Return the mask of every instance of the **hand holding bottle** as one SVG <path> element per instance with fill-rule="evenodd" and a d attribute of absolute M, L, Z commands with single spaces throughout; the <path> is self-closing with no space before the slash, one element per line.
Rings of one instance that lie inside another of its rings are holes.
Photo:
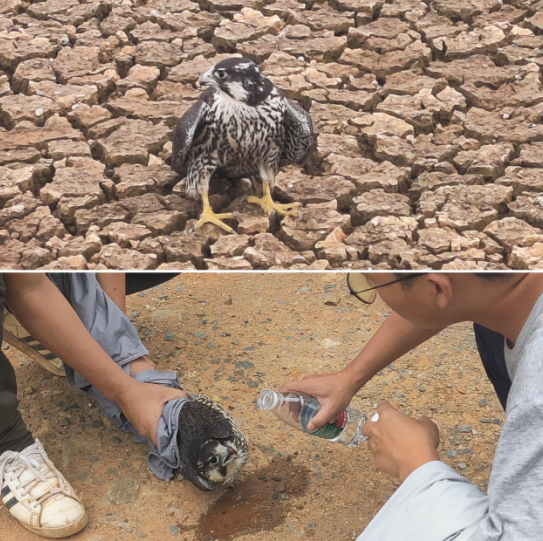
<path fill-rule="evenodd" d="M 313 431 L 322 427 L 341 412 L 347 408 L 358 389 L 348 372 L 344 370 L 336 373 L 322 375 L 314 374 L 306 376 L 302 381 L 291 381 L 285 382 L 279 390 L 281 393 L 294 392 L 299 392 L 317 398 L 321 406 L 319 413 L 313 418 L 308 426 L 309 431 Z"/>
<path fill-rule="evenodd" d="M 273 412 L 280 420 L 297 429 L 316 436 L 351 447 L 356 447 L 365 442 L 367 438 L 362 433 L 362 426 L 367 421 L 366 414 L 348 407 L 343 410 L 322 427 L 315 430 L 310 428 L 311 422 L 320 412 L 321 406 L 317 398 L 298 392 L 278 392 L 270 390 L 262 390 L 257 400 L 257 407 L 262 410 Z"/>

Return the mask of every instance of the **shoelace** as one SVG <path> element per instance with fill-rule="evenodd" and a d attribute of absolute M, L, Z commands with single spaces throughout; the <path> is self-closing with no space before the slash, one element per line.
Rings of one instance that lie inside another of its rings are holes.
<path fill-rule="evenodd" d="M 45 475 L 40 470 L 40 465 L 39 461 L 31 457 L 32 453 L 40 452 L 40 445 L 36 443 L 26 449 L 22 452 L 7 451 L 3 456 L 3 462 L 0 468 L 0 480 L 3 480 L 6 472 L 13 473 L 17 480 L 27 468 L 34 476 L 24 483 L 20 483 L 26 497 L 31 505 L 33 503 L 41 504 L 57 494 L 62 493 L 63 489 L 60 487 L 53 487 Z M 47 485 L 50 490 L 37 498 L 31 495 L 31 491 L 40 481 Z M 47 465 L 44 459 L 44 463 Z"/>

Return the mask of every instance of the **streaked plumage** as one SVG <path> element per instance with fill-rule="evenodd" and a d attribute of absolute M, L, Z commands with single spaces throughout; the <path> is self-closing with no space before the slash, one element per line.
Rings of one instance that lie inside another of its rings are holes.
<path fill-rule="evenodd" d="M 264 182 L 264 198 L 250 197 L 249 201 L 259 204 L 269 213 L 294 214 L 298 203 L 283 205 L 272 202 L 271 195 L 275 181 L 275 177 L 281 166 L 304 163 L 315 143 L 315 138 L 311 118 L 305 110 L 290 100 L 262 74 L 258 66 L 248 58 L 230 58 L 218 63 L 201 77 L 201 83 L 208 86 L 199 99 L 183 116 L 173 135 L 172 168 L 186 178 L 187 195 L 194 197 L 200 193 L 204 203 L 204 211 L 198 225 L 211 221 L 230 232 L 234 232 L 217 217 L 229 218 L 233 215 L 213 215 L 207 200 L 210 179 L 215 172 L 230 179 L 258 177 Z"/>
<path fill-rule="evenodd" d="M 185 404 L 180 411 L 179 418 L 178 444 L 181 465 L 179 469 L 180 473 L 197 487 L 202 490 L 209 491 L 219 484 L 227 485 L 232 483 L 241 469 L 247 463 L 249 451 L 246 439 L 225 410 L 205 395 L 194 395 L 194 400 Z"/>

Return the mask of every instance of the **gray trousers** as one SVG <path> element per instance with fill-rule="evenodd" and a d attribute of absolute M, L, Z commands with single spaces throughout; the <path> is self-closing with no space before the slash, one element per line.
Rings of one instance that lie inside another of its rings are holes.
<path fill-rule="evenodd" d="M 112 359 L 129 374 L 129 362 L 149 353 L 142 343 L 135 328 L 131 322 L 118 306 L 107 296 L 100 286 L 94 273 L 50 273 L 48 276 L 68 301 L 88 331 Z M 73 387 L 84 392 L 90 387 L 90 383 L 78 373 L 65 364 L 65 369 L 68 381 Z"/>

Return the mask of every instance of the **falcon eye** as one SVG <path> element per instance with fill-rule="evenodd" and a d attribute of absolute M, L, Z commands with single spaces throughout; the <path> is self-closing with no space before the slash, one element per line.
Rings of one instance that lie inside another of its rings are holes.
<path fill-rule="evenodd" d="M 215 72 L 215 76 L 220 80 L 222 80 L 226 79 L 227 75 L 226 71 L 224 70 L 219 70 Z"/>
<path fill-rule="evenodd" d="M 213 465 L 217 464 L 219 461 L 219 459 L 216 455 L 212 457 L 208 462 Z"/>

